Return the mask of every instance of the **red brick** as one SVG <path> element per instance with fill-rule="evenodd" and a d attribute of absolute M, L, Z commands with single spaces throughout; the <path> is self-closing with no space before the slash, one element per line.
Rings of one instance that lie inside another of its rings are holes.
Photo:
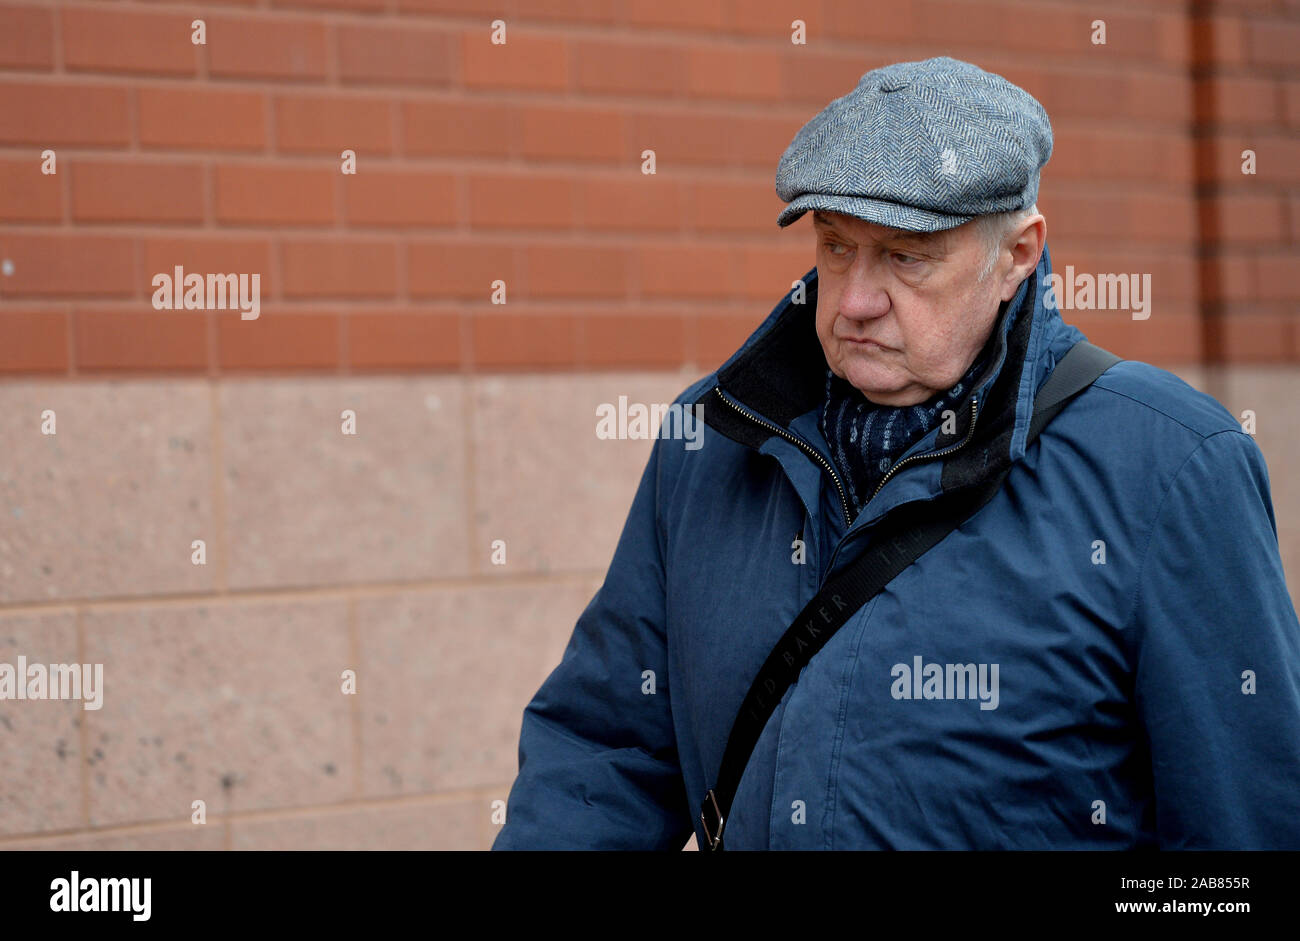
<path fill-rule="evenodd" d="M 1198 51 L 1195 60 L 1197 65 L 1240 65 L 1246 61 L 1246 34 L 1244 22 L 1234 16 L 1211 16 L 1194 16 L 1191 21 L 1192 46 Z"/>
<path fill-rule="evenodd" d="M 583 365 L 600 368 L 668 368 L 680 366 L 686 357 L 686 317 L 680 314 L 656 315 L 613 311 L 608 314 L 585 316 L 581 321 L 580 361 Z"/>
<path fill-rule="evenodd" d="M 869 65 L 861 55 L 825 52 L 815 47 L 793 45 L 781 55 L 781 78 L 786 100 L 812 103 L 819 109 L 834 99 L 846 94 L 855 87 L 863 74 L 870 70 Z"/>
<path fill-rule="evenodd" d="M 266 148 L 267 98 L 262 92 L 231 91 L 206 88 L 159 88 L 143 87 L 138 90 L 140 139 L 142 146 L 172 149 L 194 149 L 228 151 L 260 151 Z"/>
<path fill-rule="evenodd" d="M 0 84 L 0 144 L 31 144 L 48 147 L 64 144 L 120 146 L 130 142 L 127 93 L 124 88 L 90 85 L 5 82 Z"/>
<path fill-rule="evenodd" d="M 371 311 L 359 313 L 354 312 L 347 315 L 347 340 L 349 365 L 355 369 L 397 369 L 456 368 L 461 363 L 461 315 L 453 313 L 410 311 Z"/>
<path fill-rule="evenodd" d="M 1292 250 L 1289 254 L 1260 255 L 1255 261 L 1258 282 L 1259 298 L 1264 301 L 1283 301 L 1292 302 L 1300 300 L 1300 278 L 1296 277 L 1300 269 L 1300 251 Z"/>
<path fill-rule="evenodd" d="M 1278 313 L 1251 313 L 1235 312 L 1214 321 L 1223 361 L 1234 363 L 1272 363 L 1289 361 L 1297 321 L 1294 316 Z"/>
<path fill-rule="evenodd" d="M 797 19 L 805 23 L 805 36 L 809 45 L 797 48 L 817 48 L 817 41 L 835 35 L 826 27 L 827 17 L 824 7 L 824 0 L 800 0 L 794 9 L 789 0 L 730 0 L 724 7 L 724 16 L 729 30 L 740 33 L 779 39 L 788 43 L 793 34 L 792 22 Z"/>
<path fill-rule="evenodd" d="M 857 39 L 879 42 L 894 40 L 913 40 L 922 33 L 923 23 L 917 23 L 913 0 L 895 0 L 886 4 L 871 4 L 835 2 L 827 2 L 825 11 L 826 23 L 823 36 L 844 40 Z M 818 36 L 809 35 L 809 46 L 816 48 Z"/>
<path fill-rule="evenodd" d="M 816 265 L 815 246 L 811 238 L 804 242 L 786 247 L 747 247 L 743 250 L 740 290 L 740 296 L 770 300 L 772 305 L 791 289 L 792 284 Z"/>
<path fill-rule="evenodd" d="M 626 159 L 625 131 L 623 117 L 616 111 L 602 109 L 555 107 L 540 105 L 522 111 L 520 151 L 525 157 L 561 159 L 584 162 L 617 162 Z"/>
<path fill-rule="evenodd" d="M 638 254 L 640 294 L 646 297 L 715 298 L 733 296 L 734 290 L 731 268 L 734 252 L 730 249 L 697 244 L 680 244 L 669 246 L 648 245 L 641 248 Z"/>
<path fill-rule="evenodd" d="M 1091 194 L 1041 184 L 1037 204 L 1047 220 L 1049 246 L 1054 247 L 1062 239 L 1109 237 L 1126 229 L 1129 221 L 1124 211 L 1126 200 L 1122 195 L 1102 193 Z"/>
<path fill-rule="evenodd" d="M 464 84 L 468 87 L 559 91 L 566 89 L 569 83 L 569 53 L 565 40 L 508 26 L 505 44 L 493 44 L 486 21 L 481 28 L 462 34 L 461 53 Z"/>
<path fill-rule="evenodd" d="M 86 7 L 64 7 L 61 11 L 61 31 L 65 65 L 69 71 L 104 71 L 146 74 L 197 75 L 200 47 L 192 43 L 191 15 Z"/>
<path fill-rule="evenodd" d="M 1156 46 L 1152 58 L 1165 64 L 1183 68 L 1190 67 L 1193 63 L 1194 49 L 1191 31 L 1188 27 L 1187 17 L 1184 11 L 1176 9 L 1168 9 L 1166 5 L 1156 5 L 1156 10 L 1153 14 L 1156 38 Z"/>
<path fill-rule="evenodd" d="M 718 180 L 691 184 L 687 198 L 692 226 L 696 232 L 750 232 L 768 234 L 777 231 L 776 218 L 786 205 L 775 193 L 770 179 L 748 183 L 743 183 Z"/>
<path fill-rule="evenodd" d="M 411 242 L 408 246 L 409 293 L 414 297 L 460 298 L 488 302 L 491 298 L 493 281 L 505 281 L 508 302 L 520 286 L 515 260 L 517 252 L 515 240 L 467 242 L 460 239 L 453 241 Z"/>
<path fill-rule="evenodd" d="M 1300 2 L 1300 0 L 1216 0 L 1214 6 L 1233 15 L 1254 17 L 1254 15 L 1264 13 L 1271 13 L 1290 4 L 1294 6 Z"/>
<path fill-rule="evenodd" d="M 1292 126 L 1300 126 L 1300 81 L 1286 81 L 1281 85 L 1282 99 L 1281 106 L 1285 122 Z"/>
<path fill-rule="evenodd" d="M 701 368 L 710 370 L 720 365 L 735 352 L 762 322 L 763 314 L 742 314 L 720 313 L 716 314 L 701 314 L 695 320 L 695 357 L 697 365 Z"/>
<path fill-rule="evenodd" d="M 1264 131 L 1235 131 L 1215 134 L 1199 140 L 1199 157 L 1203 165 L 1203 175 L 1200 182 L 1257 186 L 1262 183 L 1300 183 L 1300 141 L 1276 136 L 1266 136 Z M 1255 175 L 1244 174 L 1242 153 L 1249 149 L 1255 152 Z"/>
<path fill-rule="evenodd" d="M 173 274 L 175 267 L 180 266 L 186 273 L 217 274 L 258 274 L 260 295 L 263 300 L 278 294 L 278 285 L 274 283 L 271 262 L 271 242 L 265 239 L 251 239 L 234 237 L 178 235 L 170 238 L 147 238 L 142 240 L 141 250 L 146 282 L 151 285 L 154 276 L 159 273 Z"/>
<path fill-rule="evenodd" d="M 1246 44 L 1250 61 L 1258 65 L 1277 66 L 1294 70 L 1297 64 L 1297 50 L 1300 46 L 1300 23 L 1263 18 L 1245 23 Z"/>
<path fill-rule="evenodd" d="M 52 11 L 27 6 L 5 5 L 0 7 L 0 67 L 28 69 L 52 69 L 54 60 L 53 19 Z"/>
<path fill-rule="evenodd" d="M 578 335 L 578 318 L 568 314 L 510 313 L 482 312 L 470 318 L 474 367 L 486 369 L 570 369 L 577 365 Z"/>
<path fill-rule="evenodd" d="M 1278 88 L 1275 82 L 1263 78 L 1214 76 L 1209 78 L 1199 79 L 1196 84 L 1196 92 L 1201 113 L 1211 117 L 1216 123 L 1233 125 L 1246 124 L 1272 124 L 1278 121 Z"/>
<path fill-rule="evenodd" d="M 240 164 L 216 166 L 214 176 L 216 215 L 218 222 L 282 225 L 331 223 L 335 220 L 334 201 L 334 172 L 322 168 Z"/>
<path fill-rule="evenodd" d="M 1200 361 L 1202 356 L 1201 320 L 1193 310 L 1156 310 L 1149 320 L 1134 321 L 1129 314 L 1115 312 L 1065 311 L 1067 322 L 1079 328 L 1090 341 L 1123 357 L 1162 366 Z"/>
<path fill-rule="evenodd" d="M 520 119 L 520 109 L 513 106 L 477 102 L 443 101 L 402 102 L 401 117 L 405 153 L 412 155 L 448 155 L 505 157 L 512 155 L 511 142 Z"/>
<path fill-rule="evenodd" d="M 1175 124 L 1192 120 L 1193 114 L 1192 83 L 1185 76 L 1134 74 L 1128 70 L 1113 70 L 1105 72 L 1057 69 L 1045 72 L 1042 79 L 1033 90 L 1055 123 L 1063 118 L 1084 117 L 1112 120 L 1120 115 Z"/>
<path fill-rule="evenodd" d="M 354 240 L 285 240 L 281 246 L 284 296 L 289 297 L 392 297 L 396 291 L 396 249 L 392 243 Z"/>
<path fill-rule="evenodd" d="M 658 168 L 694 165 L 760 167 L 770 174 L 790 142 L 810 115 L 802 119 L 739 115 L 731 111 L 704 114 L 694 109 L 670 109 L 630 114 L 629 137 L 631 153 L 638 155 L 645 149 L 655 150 Z"/>
<path fill-rule="evenodd" d="M 167 371 L 205 370 L 208 364 L 207 315 L 203 310 L 156 311 L 148 308 L 147 303 L 143 309 L 74 310 L 75 361 L 79 371 L 119 370 Z"/>
<path fill-rule="evenodd" d="M 237 311 L 217 312 L 217 359 L 223 372 L 300 369 L 325 370 L 337 368 L 341 360 L 340 343 L 341 319 L 339 314 L 288 311 L 263 308 L 257 320 L 243 320 Z"/>
<path fill-rule="evenodd" d="M 1136 9 L 1095 11 L 1087 7 L 1056 11 L 1039 6 L 1035 11 L 1041 22 L 1026 19 L 1018 35 L 1023 41 L 1019 45 L 1022 51 L 1031 51 L 1034 30 L 1061 41 L 1055 51 L 1073 53 L 1081 58 L 1094 59 L 1104 55 L 1109 62 L 1121 61 L 1146 63 L 1155 62 L 1178 65 L 1186 64 L 1191 54 L 1187 22 L 1181 15 L 1162 15 L 1157 12 Z M 961 29 L 973 18 L 951 15 L 944 18 L 948 29 L 944 36 L 958 42 Z M 1092 22 L 1096 19 L 1104 20 L 1106 25 L 1106 45 L 1092 45 Z M 996 28 L 1002 18 L 985 16 L 977 19 L 986 28 Z M 1031 8 L 1020 5 L 1004 7 L 1009 18 Z M 961 4 L 947 0 L 949 9 L 956 13 Z"/>
<path fill-rule="evenodd" d="M 1246 138 L 1236 131 L 1228 132 L 1211 132 L 1193 142 L 1196 158 L 1196 183 L 1236 183 L 1255 179 L 1241 173 L 1242 158 L 1241 154 Z"/>
<path fill-rule="evenodd" d="M 686 88 L 687 52 L 674 44 L 663 42 L 626 42 L 602 36 L 597 40 L 575 40 L 572 46 L 577 86 L 581 91 L 608 94 L 652 96 L 659 99 L 684 95 Z"/>
<path fill-rule="evenodd" d="M 483 18 L 484 11 L 483 0 L 397 0 L 398 9 L 403 12 L 440 13 L 451 13 L 473 15 L 479 18 Z M 504 15 L 504 9 L 499 7 L 494 11 L 489 14 L 492 19 Z"/>
<path fill-rule="evenodd" d="M 523 258 L 524 280 L 528 297 L 547 298 L 624 297 L 627 293 L 630 263 L 627 250 L 619 247 L 602 247 L 596 243 L 531 244 L 525 247 Z"/>
<path fill-rule="evenodd" d="M 1199 267 L 1192 246 L 1179 250 L 1153 251 L 1150 246 L 1139 244 L 1133 248 L 1121 249 L 1096 240 L 1080 243 L 1059 239 L 1054 244 L 1049 234 L 1054 272 L 1067 276 L 1067 266 L 1074 266 L 1076 279 L 1081 274 L 1126 273 L 1151 274 L 1155 308 L 1152 317 L 1158 316 L 1161 310 L 1176 301 L 1194 303 L 1199 301 L 1198 276 Z"/>
<path fill-rule="evenodd" d="M 0 159 L 0 218 L 8 222 L 23 221 L 59 221 L 62 217 L 63 206 L 61 181 L 57 174 L 46 174 L 41 172 L 42 161 L 34 154 L 29 159 Z"/>
<path fill-rule="evenodd" d="M 1226 254 L 1206 260 L 1202 265 L 1207 277 L 1203 283 L 1206 303 L 1211 304 L 1254 300 L 1258 295 L 1253 258 L 1238 254 Z"/>
<path fill-rule="evenodd" d="M 207 49 L 210 73 L 215 76 L 259 77 L 304 80 L 321 79 L 326 76 L 328 57 L 326 27 L 323 21 L 304 19 L 246 15 L 236 17 L 220 15 L 207 18 Z"/>
<path fill-rule="evenodd" d="M 577 187 L 574 179 L 533 174 L 476 174 L 469 177 L 470 221 L 473 227 L 516 228 L 572 228 L 576 223 L 575 202 Z"/>
<path fill-rule="evenodd" d="M 1150 131 L 1145 133 L 1082 127 L 1070 124 L 1057 126 L 1051 164 L 1055 178 L 1091 182 L 1101 179 L 1141 182 L 1184 183 L 1192 181 L 1194 165 L 1192 144 L 1185 136 L 1171 132 Z"/>
<path fill-rule="evenodd" d="M 1191 195 L 1173 195 L 1161 192 L 1139 193 L 1119 193 L 1091 190 L 1071 190 L 1047 186 L 1040 189 L 1039 207 L 1047 219 L 1049 244 L 1061 238 L 1091 237 L 1112 240 L 1119 238 L 1166 243 L 1193 243 L 1197 236 L 1196 205 Z"/>
<path fill-rule="evenodd" d="M 449 84 L 453 78 L 452 54 L 454 33 L 406 24 L 397 27 L 342 24 L 337 29 L 340 77 L 346 82 L 359 82 L 440 86 Z"/>
<path fill-rule="evenodd" d="M 1137 37 L 1150 55 L 1160 46 L 1159 32 L 1141 12 L 1136 20 L 1112 21 L 1111 17 L 1074 4 L 1072 9 L 1043 4 L 985 4 L 980 17 L 979 43 L 995 45 L 1018 58 L 1026 53 L 1056 54 L 1059 59 L 1071 58 L 1080 61 L 1089 57 L 1096 58 L 1113 45 L 1124 46 L 1111 39 L 1112 30 L 1125 30 L 1125 39 Z M 940 5 L 929 2 L 920 8 L 920 17 L 939 15 L 948 29 L 942 34 L 959 43 L 965 18 L 959 0 L 954 3 L 950 0 Z M 1107 46 L 1092 45 L 1093 20 L 1102 17 L 1107 23 Z M 990 40 L 988 30 L 998 31 L 999 26 L 1004 33 L 1002 41 Z M 996 66 L 984 66 L 992 71 L 1001 72 Z"/>
<path fill-rule="evenodd" d="M 433 227 L 451 225 L 456 221 L 456 178 L 453 174 L 362 169 L 355 175 L 344 175 L 345 201 L 348 222 L 353 225 Z"/>
<path fill-rule="evenodd" d="M 203 170 L 198 164 L 143 162 L 106 162 L 86 159 L 71 163 L 71 196 L 73 218 L 79 221 L 117 222 L 140 221 L 201 223 L 204 217 Z"/>
<path fill-rule="evenodd" d="M 700 30 L 716 33 L 722 31 L 726 25 L 725 2 L 721 0 L 629 0 L 626 7 L 626 15 L 629 25 L 677 29 Z"/>
<path fill-rule="evenodd" d="M 365 154 L 390 154 L 393 146 L 392 106 L 384 99 L 314 95 L 310 96 L 276 96 L 275 103 L 278 148 L 286 152 L 322 152 L 338 155 L 345 149 L 355 150 L 359 159 Z"/>
<path fill-rule="evenodd" d="M 298 8 L 365 12 L 379 12 L 389 7 L 389 0 L 272 0 L 271 5 L 278 8 Z M 237 0 L 237 2 L 246 2 L 246 0 Z"/>
<path fill-rule="evenodd" d="M 985 68 L 1002 76 L 1014 84 L 1032 94 L 1046 106 L 1044 98 L 1050 68 L 1045 65 L 1027 64 L 1023 56 L 1016 53 L 1001 53 L 991 50 L 987 55 L 982 55 L 980 61 Z M 1043 44 L 1060 46 L 1063 52 L 1077 49 L 1077 38 L 1072 28 L 1062 30 L 1062 35 L 1056 37 L 1055 43 L 1048 41 Z M 1088 75 L 1096 74 L 1096 70 L 1092 69 Z M 1031 36 L 1029 40 L 1031 45 L 1035 37 Z M 1086 64 L 1095 65 L 1087 60 L 1083 60 Z M 892 60 L 886 58 L 885 63 Z"/>
<path fill-rule="evenodd" d="M 1154 58 L 1166 64 L 1185 69 L 1192 64 L 1193 50 L 1191 32 L 1188 28 L 1185 15 L 1180 11 L 1157 14 L 1155 18 L 1156 36 L 1156 49 Z"/>
<path fill-rule="evenodd" d="M 1271 183 L 1300 184 L 1300 138 L 1260 137 L 1256 148 L 1258 156 L 1258 179 L 1262 182 Z"/>
<path fill-rule="evenodd" d="M 681 185 L 658 175 L 643 175 L 638 172 L 632 177 L 589 177 L 580 183 L 583 226 L 592 230 L 651 231 L 673 231 L 681 229 L 685 205 Z"/>
<path fill-rule="evenodd" d="M 68 371 L 68 317 L 63 310 L 47 311 L 6 309 L 0 312 L 0 373 L 63 372 Z"/>
<path fill-rule="evenodd" d="M 65 235 L 12 232 L 0 234 L 0 259 L 9 259 L 15 268 L 12 275 L 0 277 L 0 297 L 31 296 L 75 296 L 98 295 L 129 296 L 143 288 L 135 283 L 133 239 L 114 236 Z"/>
<path fill-rule="evenodd" d="M 524 21 L 575 21 L 593 23 L 610 24 L 614 22 L 617 8 L 616 0 L 515 0 L 515 16 Z"/>
<path fill-rule="evenodd" d="M 687 91 L 695 98 L 718 98 L 755 101 L 777 101 L 781 100 L 782 84 L 783 54 L 765 49 L 758 50 L 718 43 L 692 44 L 688 52 Z"/>
<path fill-rule="evenodd" d="M 1236 195 L 1207 199 L 1201 203 L 1202 230 L 1207 241 L 1248 242 L 1272 242 L 1284 240 L 1285 235 L 1284 204 L 1275 196 L 1254 196 Z"/>
<path fill-rule="evenodd" d="M 1105 235 L 1110 238 L 1122 237 L 1126 233 L 1129 238 L 1161 243 L 1194 243 L 1197 237 L 1196 220 L 1196 206 L 1190 195 L 1173 195 L 1156 192 L 1132 194 L 1121 200 L 1124 208 L 1116 213 L 1115 220 L 1124 219 L 1124 224 L 1119 228 L 1114 223 Z"/>

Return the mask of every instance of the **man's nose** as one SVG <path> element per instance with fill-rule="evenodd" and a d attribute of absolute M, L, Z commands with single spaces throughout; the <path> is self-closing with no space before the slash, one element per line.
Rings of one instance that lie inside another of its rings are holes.
<path fill-rule="evenodd" d="M 884 315 L 891 308 L 891 300 L 884 287 L 884 272 L 866 258 L 859 258 L 847 273 L 847 278 L 839 299 L 839 314 L 846 318 L 856 320 L 868 320 Z"/>

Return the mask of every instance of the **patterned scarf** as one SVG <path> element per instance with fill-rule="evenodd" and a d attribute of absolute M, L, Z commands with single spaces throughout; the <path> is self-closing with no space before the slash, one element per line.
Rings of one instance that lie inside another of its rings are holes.
<path fill-rule="evenodd" d="M 873 404 L 850 383 L 827 369 L 826 396 L 819 426 L 830 447 L 833 460 L 845 479 L 846 488 L 856 516 L 871 497 L 880 480 L 913 443 L 942 421 L 943 412 L 956 404 L 978 377 L 990 356 L 984 349 L 963 377 L 951 388 L 915 405 L 896 407 Z"/>

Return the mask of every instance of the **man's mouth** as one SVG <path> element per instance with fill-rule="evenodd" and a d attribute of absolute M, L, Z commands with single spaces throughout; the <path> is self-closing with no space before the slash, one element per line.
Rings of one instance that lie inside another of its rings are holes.
<path fill-rule="evenodd" d="M 857 339 L 849 337 L 844 337 L 843 340 L 860 346 L 866 349 L 888 350 L 892 349 L 881 344 L 873 340 L 867 339 Z"/>

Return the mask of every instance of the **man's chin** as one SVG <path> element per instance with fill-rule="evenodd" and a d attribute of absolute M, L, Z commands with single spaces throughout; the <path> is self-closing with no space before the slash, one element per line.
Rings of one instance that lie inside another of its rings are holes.
<path fill-rule="evenodd" d="M 846 367 L 844 378 L 875 405 L 899 405 L 908 403 L 895 400 L 906 397 L 905 383 L 901 384 L 889 374 L 871 365 L 851 363 Z"/>

